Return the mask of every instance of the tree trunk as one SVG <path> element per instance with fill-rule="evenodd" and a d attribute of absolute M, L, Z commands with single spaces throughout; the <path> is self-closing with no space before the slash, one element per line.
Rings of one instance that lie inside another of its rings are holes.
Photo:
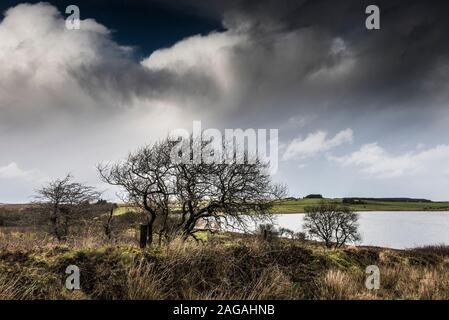
<path fill-rule="evenodd" d="M 54 215 L 49 219 L 51 220 L 52 230 L 53 235 L 57 238 L 58 242 L 59 241 L 61 240 L 61 236 L 59 232 L 58 224 L 58 220 L 56 215 Z"/>
<path fill-rule="evenodd" d="M 150 219 L 148 223 L 148 245 L 151 246 L 153 242 L 153 225 L 156 219 L 156 215 L 155 212 L 151 212 L 150 215 Z"/>
<path fill-rule="evenodd" d="M 61 241 L 62 239 L 61 235 L 59 231 L 58 220 L 58 210 L 59 210 L 57 206 L 54 206 L 53 211 L 51 215 L 50 220 L 51 222 L 53 235 L 57 238 L 58 241 Z"/>
<path fill-rule="evenodd" d="M 110 241 L 112 238 L 112 223 L 113 215 L 115 207 L 115 205 L 113 205 L 111 209 L 107 220 L 104 226 L 104 227 L 105 234 Z"/>
<path fill-rule="evenodd" d="M 188 220 L 186 221 L 183 232 L 183 237 L 182 235 L 183 241 L 185 241 L 192 235 L 192 231 L 194 228 L 196 224 L 196 220 L 195 218 L 191 213 L 190 216 Z"/>

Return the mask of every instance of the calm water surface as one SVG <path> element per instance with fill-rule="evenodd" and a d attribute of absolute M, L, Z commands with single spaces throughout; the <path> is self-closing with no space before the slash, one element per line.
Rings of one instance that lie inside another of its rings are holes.
<path fill-rule="evenodd" d="M 359 230 L 362 236 L 362 241 L 358 244 L 365 245 L 387 247 L 401 249 L 409 248 L 426 245 L 443 244 L 449 245 L 449 212 L 361 212 L 359 215 Z M 277 214 L 276 225 L 296 231 L 302 231 L 302 226 L 304 214 Z"/>

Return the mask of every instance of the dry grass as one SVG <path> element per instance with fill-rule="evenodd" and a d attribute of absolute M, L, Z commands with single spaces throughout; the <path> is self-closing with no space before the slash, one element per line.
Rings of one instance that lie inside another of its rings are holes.
<path fill-rule="evenodd" d="M 447 267 L 413 267 L 407 266 L 397 267 L 386 267 L 381 268 L 381 286 L 380 290 L 368 291 L 363 285 L 364 278 L 346 271 L 336 270 L 329 270 L 320 281 L 320 299 L 336 299 L 340 300 L 353 299 L 409 299 L 438 300 L 445 300 L 449 299 L 449 272 Z"/>
<path fill-rule="evenodd" d="M 171 276 L 166 269 L 163 274 L 160 274 L 153 264 L 149 264 L 142 258 L 131 262 L 126 268 L 126 285 L 127 291 L 124 298 L 130 300 L 162 300 L 167 298 L 170 294 L 165 293 L 164 284 L 164 280 Z"/>
<path fill-rule="evenodd" d="M 449 257 L 449 246 L 445 245 L 441 244 L 443 245 L 439 245 L 427 246 L 419 247 L 412 249 L 412 251 L 417 252 L 430 253 L 441 256 Z"/>
<path fill-rule="evenodd" d="M 332 269 L 326 272 L 320 281 L 320 286 L 319 284 L 320 291 L 319 298 L 331 300 L 344 300 L 354 298 L 356 294 L 360 291 L 360 279 L 354 279 L 354 275 L 337 269 Z"/>
<path fill-rule="evenodd" d="M 345 248 L 337 250 L 328 250 L 314 243 L 280 240 L 270 243 L 262 242 L 254 236 L 218 235 L 205 245 L 176 239 L 168 245 L 142 250 L 136 247 L 135 235 L 128 231 L 111 241 L 96 230 L 87 228 L 62 244 L 39 230 L 12 228 L 0 228 L 0 299 L 256 299 L 449 299 L 449 261 L 447 248 L 442 247 L 404 251 L 370 248 Z M 71 292 L 64 288 L 65 268 L 71 264 L 80 266 L 82 291 Z M 373 264 L 378 265 L 381 272 L 381 289 L 371 291 L 365 288 L 365 267 Z"/>

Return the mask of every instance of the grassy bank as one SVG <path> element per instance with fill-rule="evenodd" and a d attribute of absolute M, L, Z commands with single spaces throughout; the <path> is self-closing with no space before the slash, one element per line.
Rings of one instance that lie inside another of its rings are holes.
<path fill-rule="evenodd" d="M 254 236 L 218 235 L 211 238 L 203 245 L 192 242 L 184 243 L 176 240 L 167 246 L 141 250 L 130 244 L 112 244 L 93 235 L 62 244 L 40 234 L 15 232 L 7 234 L 0 230 L 0 299 L 449 299 L 449 248 L 430 248 L 408 251 L 402 251 L 374 248 L 345 248 L 337 250 L 326 250 L 320 244 L 280 239 L 267 243 Z M 72 292 L 65 289 L 65 268 L 69 265 L 77 265 L 81 271 L 81 290 Z M 372 292 L 365 287 L 365 267 L 375 264 L 379 266 L 381 273 L 381 289 Z"/>
<path fill-rule="evenodd" d="M 104 224 L 107 220 L 107 211 L 73 222 L 67 241 L 59 242 L 49 235 L 48 218 L 31 206 L 0 207 L 0 287 L 0 299 L 449 299 L 449 247 L 441 247 L 402 251 L 379 248 L 347 247 L 336 250 L 325 249 L 321 244 L 315 242 L 274 238 L 270 243 L 255 235 L 230 234 L 202 235 L 203 244 L 193 241 L 183 242 L 176 239 L 168 244 L 143 250 L 137 247 L 139 226 L 142 217 L 134 212 L 119 212 L 112 221 L 112 234 L 109 238 L 104 231 Z M 365 268 L 370 265 L 378 265 L 381 273 L 381 289 L 372 292 L 365 287 Z M 72 292 L 65 289 L 66 269 L 70 265 L 79 266 L 81 273 L 81 290 Z"/>
<path fill-rule="evenodd" d="M 355 211 L 438 211 L 449 211 L 449 202 L 418 202 L 396 201 L 384 201 L 364 200 L 362 204 L 350 204 L 344 203 L 342 198 L 327 199 L 310 199 L 284 200 L 277 202 L 273 209 L 270 211 L 273 213 L 303 213 L 305 208 L 306 207 L 319 205 L 323 203 L 330 204 L 337 204 L 351 207 Z M 6 210 L 17 212 L 26 212 L 33 205 L 27 204 L 18 204 L 6 205 L 0 204 L 0 212 Z M 119 216 L 131 212 L 139 212 L 139 210 L 128 205 L 119 205 L 119 207 L 114 210 L 114 215 Z"/>
<path fill-rule="evenodd" d="M 344 204 L 356 211 L 449 211 L 449 202 L 423 202 L 391 201 L 384 201 L 366 200 L 361 204 Z M 272 210 L 273 213 L 300 213 L 304 212 L 304 208 L 308 206 L 313 206 L 323 203 L 343 204 L 343 199 L 339 198 L 334 199 L 309 199 L 287 200 L 280 201 Z"/>

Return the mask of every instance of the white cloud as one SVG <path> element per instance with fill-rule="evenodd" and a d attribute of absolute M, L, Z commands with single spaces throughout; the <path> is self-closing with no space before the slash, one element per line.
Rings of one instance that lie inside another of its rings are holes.
<path fill-rule="evenodd" d="M 225 32 L 217 33 L 215 32 L 204 36 L 199 35 L 187 38 L 177 43 L 173 46 L 169 48 L 157 50 L 141 62 L 142 65 L 151 70 L 157 71 L 160 70 L 168 70 L 181 75 L 193 70 L 200 70 L 206 73 L 215 80 L 218 85 L 225 91 L 233 89 L 232 86 L 235 82 L 232 65 L 233 51 L 235 46 L 244 42 L 245 36 L 229 32 Z"/>
<path fill-rule="evenodd" d="M 83 19 L 79 30 L 66 30 L 64 16 L 55 7 L 47 3 L 20 4 L 0 14 L 0 147 L 5 151 L 0 154 L 0 179 L 8 181 L 0 185 L 0 201 L 24 201 L 42 181 L 44 171 L 52 179 L 63 176 L 68 172 L 73 172 L 77 178 L 94 185 L 99 179 L 94 167 L 97 162 L 117 159 L 136 147 L 163 136 L 173 127 L 179 127 L 181 120 L 190 121 L 189 115 L 183 114 L 163 100 L 149 101 L 141 97 L 147 93 L 164 92 L 166 83 L 170 84 L 169 74 L 158 88 L 151 90 L 160 80 L 159 74 L 151 73 L 134 60 L 129 49 L 114 42 L 108 29 L 91 19 Z"/>
<path fill-rule="evenodd" d="M 19 5 L 7 11 L 0 25 L 0 146 L 9 152 L 0 154 L 0 163 L 7 164 L 13 159 L 24 168 L 37 168 L 55 178 L 69 171 L 85 181 L 94 184 L 99 180 L 93 165 L 100 161 L 117 159 L 136 147 L 164 135 L 173 128 L 189 128 L 193 118 L 217 127 L 246 126 L 249 118 L 252 127 L 266 128 L 279 127 L 284 131 L 313 126 L 324 127 L 329 123 L 340 128 L 355 125 L 369 133 L 376 123 L 372 118 L 358 122 L 352 119 L 366 112 L 353 112 L 362 104 L 376 109 L 388 104 L 390 91 L 378 90 L 374 84 L 397 83 L 387 77 L 398 59 L 388 51 L 389 64 L 377 59 L 378 55 L 361 47 L 352 39 L 335 38 L 331 32 L 314 27 L 273 31 L 243 28 L 244 20 L 227 27 L 227 31 L 186 38 L 169 48 L 158 50 L 138 64 L 129 53 L 130 49 L 122 47 L 113 41 L 107 28 L 90 19 L 82 21 L 80 30 L 66 30 L 64 16 L 48 3 Z M 347 129 L 332 137 L 321 131 L 291 141 L 282 147 L 284 159 L 305 159 L 352 141 L 352 130 Z M 377 160 L 368 160 L 361 155 L 357 167 L 372 173 L 401 174 L 404 167 L 417 171 L 420 166 L 416 158 L 390 156 L 382 148 L 362 153 Z M 23 170 L 14 162 L 1 168 L 2 179 L 15 179 L 20 186 L 12 193 L 11 183 L 3 184 L 0 194 L 29 195 L 35 170 Z M 446 68 L 441 68 L 441 76 L 433 82 L 425 82 L 435 87 L 424 96 L 432 101 L 418 99 L 418 105 L 447 105 L 447 91 L 437 92 L 446 78 Z M 394 118 L 389 112 L 384 131 L 374 131 L 378 137 L 395 132 L 398 126 L 406 128 L 409 123 L 393 121 L 389 132 L 388 123 Z M 285 180 L 294 187 L 298 180 L 293 172 Z M 423 122 L 420 126 L 430 132 L 437 126 Z M 439 116 L 440 128 L 446 128 L 447 117 Z M 410 141 L 419 131 L 416 126 L 411 126 Z M 331 120 L 320 115 L 338 112 Z M 326 173 L 324 186 L 334 177 Z M 306 117 L 311 113 L 316 114 L 316 122 Z M 406 100 L 407 114 L 411 103 Z M 431 186 L 438 192 L 444 188 Z M 366 56 L 356 52 L 371 52 Z M 411 155 L 423 152 L 423 147 Z M 428 107 L 425 114 L 436 108 Z M 446 131 L 438 131 L 438 138 Z M 391 173 L 393 165 L 399 168 Z M 316 181 L 315 173 L 310 183 Z M 304 164 L 295 163 L 301 169 Z M 313 170 L 302 170 L 304 174 Z M 430 103 L 437 97 L 437 103 Z M 446 166 L 440 172 L 447 172 Z"/>
<path fill-rule="evenodd" d="M 91 19 L 81 20 L 81 30 L 66 30 L 63 16 L 54 6 L 44 3 L 18 5 L 8 10 L 0 24 L 0 107 L 1 114 L 0 125 L 7 128 L 58 122 L 52 118 L 83 118 L 88 121 L 103 120 L 135 107 L 146 114 L 150 113 L 156 104 L 188 114 L 194 113 L 208 120 L 220 122 L 232 117 L 243 117 L 244 113 L 253 114 L 257 112 L 260 118 L 267 119 L 270 115 L 283 116 L 275 107 L 281 99 L 286 109 L 293 100 L 301 108 L 312 104 L 299 104 L 299 97 L 311 95 L 310 100 L 316 95 L 322 96 L 322 86 L 318 92 L 314 88 L 316 81 L 323 85 L 323 80 L 315 74 L 321 70 L 334 70 L 348 59 L 347 49 L 342 40 L 337 41 L 327 32 L 305 29 L 281 33 L 256 35 L 235 25 L 225 31 L 189 37 L 168 48 L 157 50 L 139 64 L 130 57 L 130 48 L 124 48 L 112 40 L 108 29 Z M 336 83 L 345 82 L 339 78 L 331 80 L 333 89 Z"/>
<path fill-rule="evenodd" d="M 349 128 L 337 133 L 332 139 L 327 139 L 327 133 L 323 131 L 319 131 L 308 135 L 305 139 L 299 137 L 289 142 L 286 150 L 283 156 L 283 160 L 299 159 L 303 159 L 314 156 L 319 153 L 324 152 L 341 145 L 345 143 L 349 143 L 353 141 L 353 131 Z"/>
<path fill-rule="evenodd" d="M 328 33 L 316 30 L 304 29 L 272 34 L 266 30 L 260 33 L 253 33 L 237 24 L 228 25 L 229 29 L 223 32 L 215 32 L 202 36 L 189 37 L 168 48 L 155 51 L 151 56 L 140 63 L 151 72 L 169 71 L 181 79 L 185 79 L 179 87 L 175 87 L 167 95 L 156 97 L 160 99 L 168 99 L 185 108 L 190 107 L 202 116 L 209 111 L 211 116 L 221 121 L 227 116 L 243 117 L 245 113 L 252 114 L 257 113 L 260 117 L 266 112 L 271 119 L 285 115 L 281 108 L 289 108 L 309 109 L 312 104 L 302 102 L 318 96 L 322 97 L 324 87 L 331 86 L 333 90 L 343 83 L 348 71 L 347 62 L 353 58 L 341 39 L 337 41 Z M 188 91 L 186 95 L 181 95 L 182 88 L 194 81 L 191 74 L 205 76 L 197 84 L 197 91 Z M 338 71 L 344 66 L 345 72 Z M 332 79 L 325 79 L 328 75 Z"/>
<path fill-rule="evenodd" d="M 357 151 L 349 155 L 341 157 L 330 157 L 331 160 L 335 161 L 343 166 L 354 166 L 360 168 L 362 172 L 371 177 L 380 178 L 392 178 L 419 173 L 428 173 L 431 171 L 437 171 L 441 168 L 445 168 L 449 159 L 449 145 L 441 145 L 422 151 L 415 151 L 397 155 L 390 154 L 376 143 L 364 145 Z"/>
<path fill-rule="evenodd" d="M 84 88 L 75 74 L 77 70 L 103 64 L 117 62 L 128 54 L 129 48 L 121 47 L 110 39 L 110 33 L 108 29 L 91 19 L 81 20 L 81 30 L 69 30 L 65 28 L 65 19 L 55 7 L 46 3 L 20 4 L 6 11 L 4 19 L 0 21 L 0 110 L 2 114 L 0 121 L 0 127 L 25 127 L 30 124 L 43 126 L 50 122 L 54 122 L 54 118 L 61 115 L 70 116 L 83 114 L 88 112 L 91 119 L 94 111 L 104 109 L 105 101 L 100 101 Z M 112 103 L 106 105 L 110 107 Z"/>
<path fill-rule="evenodd" d="M 16 180 L 37 181 L 42 181 L 45 177 L 42 173 L 37 170 L 24 170 L 19 167 L 16 162 L 11 162 L 11 163 L 5 166 L 0 167 L 0 179 L 12 179 Z"/>

